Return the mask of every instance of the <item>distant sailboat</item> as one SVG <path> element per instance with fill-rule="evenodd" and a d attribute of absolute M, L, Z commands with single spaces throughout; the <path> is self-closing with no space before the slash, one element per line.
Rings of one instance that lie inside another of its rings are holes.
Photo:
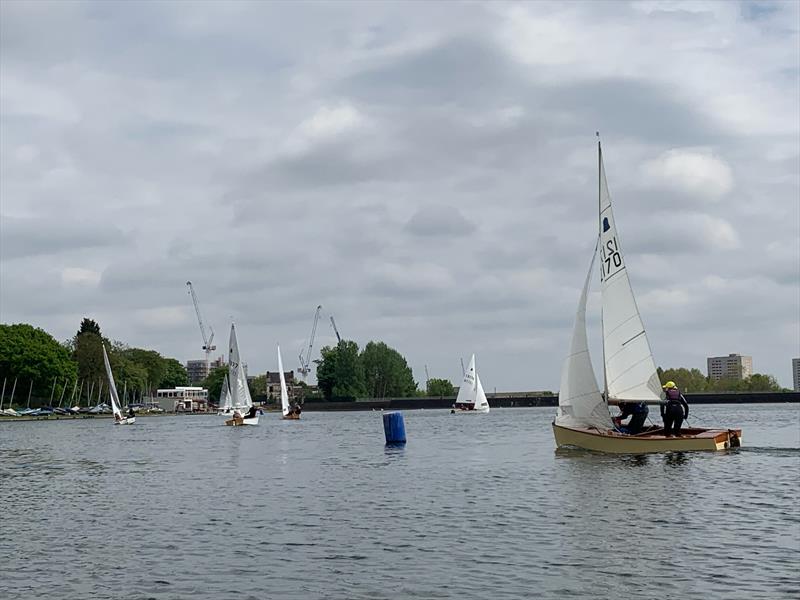
<path fill-rule="evenodd" d="M 102 349 L 105 367 L 108 380 L 109 391 L 111 403 L 111 409 L 113 413 L 115 425 L 127 425 L 135 423 L 135 416 L 125 417 L 121 411 L 120 407 L 121 405 L 115 384 L 107 353 L 103 343 Z"/>
<path fill-rule="evenodd" d="M 466 411 L 482 413 L 487 413 L 491 410 L 489 404 L 475 366 L 475 356 L 473 353 L 468 367 L 465 371 L 463 380 L 458 393 L 454 407 L 454 411 Z"/>
<path fill-rule="evenodd" d="M 277 351 L 278 357 L 278 367 L 280 384 L 281 404 L 283 419 L 292 420 L 299 420 L 301 412 L 299 406 L 292 406 L 289 401 L 288 391 L 285 379 L 281 354 L 279 344 Z"/>
<path fill-rule="evenodd" d="M 636 435 L 623 434 L 615 429 L 608 405 L 624 403 L 662 404 L 661 388 L 650 346 L 632 290 L 618 237 L 603 165 L 601 149 L 598 142 L 599 198 L 599 234 L 578 304 L 569 352 L 562 369 L 558 412 L 552 426 L 557 446 L 570 446 L 611 453 L 636 453 L 678 450 L 720 450 L 741 445 L 741 430 L 684 428 L 680 437 L 666 437 L 661 427 L 653 426 Z M 604 394 L 600 390 L 594 372 L 588 347 L 586 324 L 586 305 L 591 276 L 598 251 L 600 256 L 600 272 L 602 305 L 601 314 L 603 345 Z"/>
<path fill-rule="evenodd" d="M 252 412 L 253 404 L 243 365 L 240 358 L 240 353 L 234 323 L 231 328 L 229 347 L 229 366 L 228 381 L 230 386 L 231 402 L 231 408 L 233 412 L 233 418 L 226 420 L 225 425 L 233 426 L 246 425 L 258 425 L 259 418 L 257 414 L 246 416 Z"/>
<path fill-rule="evenodd" d="M 229 377 L 229 373 L 226 373 L 222 382 L 218 407 L 218 414 L 228 416 L 233 412 L 232 407 L 232 398 Z"/>

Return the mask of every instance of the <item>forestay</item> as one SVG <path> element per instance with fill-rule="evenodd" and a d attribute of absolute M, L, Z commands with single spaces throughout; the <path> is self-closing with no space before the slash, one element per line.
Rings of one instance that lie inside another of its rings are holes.
<path fill-rule="evenodd" d="M 603 430 L 613 428 L 609 412 L 596 380 L 588 347 L 586 323 L 586 307 L 589 287 L 597 250 L 596 245 L 579 301 L 568 355 L 563 364 L 558 398 L 559 404 L 555 424 L 568 427 L 595 427 Z"/>
<path fill-rule="evenodd" d="M 660 400 L 661 387 L 651 350 L 632 290 L 623 256 L 615 223 L 601 153 L 599 157 L 600 231 L 600 272 L 602 299 L 602 319 L 606 388 L 610 400 L 658 403 Z"/>

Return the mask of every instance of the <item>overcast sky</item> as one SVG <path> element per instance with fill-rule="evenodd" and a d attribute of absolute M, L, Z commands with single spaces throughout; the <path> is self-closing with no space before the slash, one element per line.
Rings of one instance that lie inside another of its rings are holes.
<path fill-rule="evenodd" d="M 252 373 L 276 369 L 275 344 L 281 342 L 286 369 L 295 368 L 318 303 L 334 315 L 342 335 L 363 345 L 371 339 L 384 341 L 404 354 L 424 387 L 424 364 L 433 376 L 461 380 L 459 358 L 475 354 L 486 391 L 556 389 L 578 298 L 597 233 L 596 129 L 602 134 L 606 170 L 631 280 L 658 365 L 705 368 L 706 355 L 752 354 L 754 368 L 791 387 L 791 358 L 800 355 L 800 167 L 799 18 L 797 2 L 378 3 L 3 2 L 0 6 L 0 322 L 31 322 L 62 340 L 74 335 L 82 316 L 96 318 L 108 337 L 181 359 L 202 358 L 202 341 L 185 282 L 193 280 L 206 319 L 225 348 L 232 316 L 236 321 L 242 354 Z M 595 280 L 590 334 L 596 347 L 599 284 Z M 316 347 L 335 340 L 328 322 L 321 322 Z"/>

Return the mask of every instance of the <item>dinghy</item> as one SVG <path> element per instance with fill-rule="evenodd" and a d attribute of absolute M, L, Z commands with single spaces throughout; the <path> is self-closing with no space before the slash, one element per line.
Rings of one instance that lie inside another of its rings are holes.
<path fill-rule="evenodd" d="M 108 380 L 109 392 L 111 403 L 111 410 L 113 414 L 115 425 L 129 425 L 135 423 L 135 416 L 125 417 L 122 413 L 120 407 L 121 406 L 115 384 L 107 353 L 104 343 L 102 347 L 105 367 Z"/>
<path fill-rule="evenodd" d="M 458 393 L 452 412 L 488 413 L 491 410 L 475 366 L 475 356 L 473 353 L 468 367 L 465 371 L 463 380 Z"/>
<path fill-rule="evenodd" d="M 654 425 L 635 435 L 624 434 L 614 427 L 608 404 L 632 403 L 663 404 L 662 392 L 650 346 L 633 293 L 619 242 L 603 165 L 601 148 L 598 141 L 599 199 L 599 235 L 578 304 L 569 352 L 562 369 L 557 415 L 552 425 L 557 447 L 568 446 L 609 453 L 642 453 L 671 451 L 722 450 L 741 445 L 741 429 L 714 429 L 684 428 L 678 437 L 665 437 L 663 428 Z M 593 369 L 587 341 L 586 320 L 586 304 L 595 258 L 599 253 L 601 278 L 604 393 L 600 391 Z"/>
<path fill-rule="evenodd" d="M 290 405 L 283 367 L 280 347 L 278 344 L 278 367 L 280 383 L 281 397 L 282 418 L 288 420 L 299 420 L 301 411 L 298 405 Z"/>
<path fill-rule="evenodd" d="M 244 369 L 240 359 L 239 347 L 234 323 L 232 323 L 229 346 L 229 368 L 228 379 L 230 387 L 231 401 L 231 409 L 233 413 L 233 417 L 225 421 L 225 426 L 258 425 L 259 416 L 245 417 L 253 405 Z"/>

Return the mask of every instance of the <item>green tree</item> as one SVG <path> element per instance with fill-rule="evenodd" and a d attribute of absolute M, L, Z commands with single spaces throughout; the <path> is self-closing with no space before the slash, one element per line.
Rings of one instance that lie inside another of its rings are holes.
<path fill-rule="evenodd" d="M 399 397 L 410 397 L 416 394 L 417 385 L 413 378 L 413 373 L 406 360 L 399 352 L 382 342 L 370 341 L 365 347 L 359 357 L 362 364 L 366 393 L 372 398 Z"/>
<path fill-rule="evenodd" d="M 662 384 L 672 380 L 683 392 L 701 392 L 709 390 L 709 382 L 706 376 L 699 370 L 695 368 L 690 369 L 682 368 L 672 368 L 664 370 L 659 369 L 659 376 Z"/>
<path fill-rule="evenodd" d="M 92 333 L 97 335 L 102 336 L 99 324 L 93 320 L 85 317 L 82 321 L 76 336 L 86 333 Z"/>
<path fill-rule="evenodd" d="M 121 354 L 127 359 L 145 369 L 147 373 L 146 379 L 150 388 L 156 388 L 161 386 L 161 382 L 166 378 L 167 370 L 165 359 L 156 351 L 137 348 L 131 348 L 120 345 Z"/>
<path fill-rule="evenodd" d="M 177 359 L 171 358 L 163 358 L 164 374 L 158 386 L 161 388 L 173 388 L 179 386 L 189 386 L 188 374 L 185 368 Z"/>
<path fill-rule="evenodd" d="M 61 389 L 65 387 L 70 388 L 76 379 L 77 371 L 75 363 L 70 360 L 69 351 L 49 334 L 43 330 L 27 324 L 18 324 L 10 325 L 0 324 L 0 377 L 7 380 L 6 395 L 10 393 L 9 386 L 13 385 L 13 379 L 17 378 L 17 399 L 21 398 L 20 390 L 25 390 L 25 397 L 33 381 L 33 395 L 49 398 L 55 380 L 57 385 L 56 392 L 60 396 Z"/>
<path fill-rule="evenodd" d="M 321 350 L 321 359 L 316 361 L 318 385 L 327 401 L 336 400 L 353 400 L 360 397 L 364 397 L 366 391 L 365 387 L 363 366 L 360 359 L 358 346 L 354 341 L 343 340 L 334 347 L 325 346 Z"/>
<path fill-rule="evenodd" d="M 214 368 L 203 381 L 201 385 L 209 391 L 209 401 L 213 403 L 218 403 L 220 398 L 220 394 L 224 380 L 229 371 L 229 368 L 226 364 L 225 366 Z"/>
<path fill-rule="evenodd" d="M 93 331 L 87 331 L 77 334 L 73 340 L 72 346 L 73 350 L 72 357 L 77 364 L 78 375 L 80 379 L 84 379 L 90 382 L 97 382 L 106 378 L 105 368 L 102 356 L 102 345 L 104 341 L 102 337 Z"/>
<path fill-rule="evenodd" d="M 427 396 L 434 396 L 438 397 L 455 395 L 455 389 L 453 385 L 449 380 L 434 378 L 428 381 L 427 392 Z"/>

